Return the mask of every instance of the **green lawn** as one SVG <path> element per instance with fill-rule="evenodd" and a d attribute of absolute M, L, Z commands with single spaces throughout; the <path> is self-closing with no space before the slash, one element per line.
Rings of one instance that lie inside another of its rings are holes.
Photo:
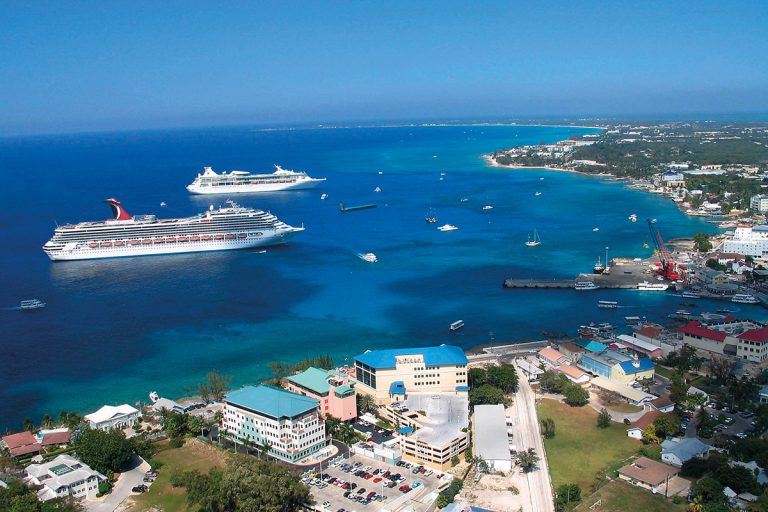
<path fill-rule="evenodd" d="M 215 467 L 223 467 L 228 457 L 226 452 L 214 446 L 207 445 L 195 439 L 187 439 L 183 447 L 176 449 L 170 448 L 167 441 L 158 443 L 159 451 L 153 459 L 162 463 L 162 467 L 158 471 L 159 475 L 146 494 L 135 496 L 131 512 L 138 512 L 153 508 L 162 510 L 166 512 L 185 512 L 189 510 L 186 503 L 186 494 L 183 488 L 174 488 L 170 483 L 170 476 L 175 472 L 185 470 L 198 470 L 204 473 Z"/>
<path fill-rule="evenodd" d="M 675 370 L 664 366 L 658 365 L 657 365 L 655 369 L 655 373 L 659 374 L 669 379 L 671 379 L 675 373 Z"/>
<path fill-rule="evenodd" d="M 537 408 L 539 419 L 551 418 L 555 421 L 556 433 L 554 438 L 544 440 L 551 477 L 555 487 L 565 483 L 576 483 L 587 493 L 592 486 L 599 472 L 610 465 L 620 467 L 625 459 L 637 452 L 641 445 L 640 441 L 627 437 L 625 425 L 613 423 L 607 429 L 598 429 L 597 424 L 598 413 L 589 407 L 575 408 L 553 400 L 543 399 Z"/>
<path fill-rule="evenodd" d="M 601 488 L 591 496 L 585 497 L 580 505 L 574 509 L 574 512 L 591 512 L 589 507 L 601 499 L 601 506 L 595 507 L 594 511 L 605 512 L 681 512 L 686 510 L 686 505 L 677 505 L 659 495 L 655 495 L 648 491 L 618 480 L 614 480 Z"/>

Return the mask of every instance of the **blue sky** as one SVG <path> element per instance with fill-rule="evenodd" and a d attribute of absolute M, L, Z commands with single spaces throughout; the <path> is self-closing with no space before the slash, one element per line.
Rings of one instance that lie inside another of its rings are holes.
<path fill-rule="evenodd" d="M 668 114 L 768 111 L 768 2 L 627 2 L 453 1 L 321 2 L 301 2 L 141 2 L 2 2 L 0 8 L 0 135 L 78 131 L 239 124 L 282 124 L 344 120 L 409 119 L 484 117 Z"/>

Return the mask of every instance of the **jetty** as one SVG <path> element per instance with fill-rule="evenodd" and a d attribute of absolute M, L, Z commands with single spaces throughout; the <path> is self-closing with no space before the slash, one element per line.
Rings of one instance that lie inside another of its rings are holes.
<path fill-rule="evenodd" d="M 517 279 L 509 278 L 504 280 L 503 287 L 515 289 L 574 289 L 576 280 L 591 280 L 601 289 L 636 289 L 638 282 L 627 283 L 625 282 L 613 282 L 606 279 L 601 279 L 602 276 L 594 275 L 583 275 L 578 278 L 570 280 L 545 280 L 523 279 Z M 583 292 L 588 294 L 588 291 Z"/>
<path fill-rule="evenodd" d="M 346 212 L 355 211 L 374 208 L 378 205 L 375 204 L 366 204 L 354 206 L 345 206 L 343 202 L 339 202 L 340 212 Z"/>

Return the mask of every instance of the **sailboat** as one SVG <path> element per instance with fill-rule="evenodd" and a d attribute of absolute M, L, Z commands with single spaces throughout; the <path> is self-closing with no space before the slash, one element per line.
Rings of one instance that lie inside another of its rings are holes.
<path fill-rule="evenodd" d="M 528 236 L 528 241 L 526 242 L 526 246 L 531 247 L 535 247 L 541 245 L 541 241 L 536 229 L 534 229 L 533 236 L 533 238 L 531 238 L 530 232 Z"/>

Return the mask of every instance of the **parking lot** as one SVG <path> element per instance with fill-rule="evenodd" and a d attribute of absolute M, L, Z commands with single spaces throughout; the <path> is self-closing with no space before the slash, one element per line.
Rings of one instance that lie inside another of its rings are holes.
<path fill-rule="evenodd" d="M 342 510 L 346 512 L 360 511 L 398 510 L 397 500 L 407 494 L 409 500 L 424 496 L 445 485 L 450 481 L 450 475 L 424 468 L 424 472 L 412 473 L 419 466 L 403 462 L 404 466 L 390 465 L 350 453 L 348 457 L 338 457 L 330 461 L 330 467 L 323 467 L 321 475 L 320 470 L 305 473 L 303 479 L 310 487 L 311 493 L 316 503 L 315 510 L 337 512 Z"/>
<path fill-rule="evenodd" d="M 756 421 L 753 414 L 743 412 L 738 414 L 729 412 L 711 407 L 705 407 L 705 411 L 710 414 L 713 419 L 718 422 L 714 432 L 727 436 L 746 437 L 748 433 L 753 431 Z"/>

